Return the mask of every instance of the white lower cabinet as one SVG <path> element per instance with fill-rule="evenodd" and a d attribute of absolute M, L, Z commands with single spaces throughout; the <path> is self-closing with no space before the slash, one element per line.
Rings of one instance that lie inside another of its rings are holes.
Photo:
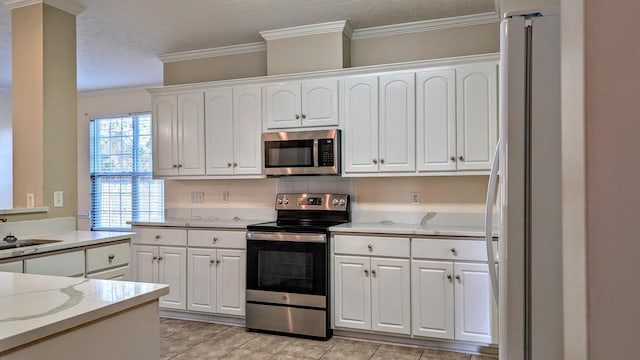
<path fill-rule="evenodd" d="M 349 328 L 364 329 L 403 334 L 410 334 L 410 272 L 408 259 L 376 258 L 335 255 L 335 326 Z"/>
<path fill-rule="evenodd" d="M 243 316 L 245 312 L 245 276 L 246 252 L 242 250 L 225 250 L 188 248 L 188 268 L 187 272 L 188 282 L 188 299 L 187 310 Z"/>
<path fill-rule="evenodd" d="M 14 261 L 2 263 L 0 265 L 0 271 L 4 272 L 23 273 L 23 261 L 21 260 L 17 260 L 19 261 Z"/>
<path fill-rule="evenodd" d="M 85 273 L 85 250 L 78 250 L 76 251 L 68 252 L 51 255 L 28 259 L 24 260 L 24 273 L 76 277 L 84 277 Z"/>
<path fill-rule="evenodd" d="M 182 229 L 177 229 L 134 227 L 133 231 L 137 233 L 132 239 L 131 274 L 133 281 L 167 284 L 171 287 L 168 294 L 160 298 L 159 307 L 169 309 L 186 310 L 187 277 L 186 272 L 187 267 L 186 230 Z"/>
<path fill-rule="evenodd" d="M 419 336 L 484 343 L 497 343 L 497 308 L 493 299 L 487 262 L 468 262 L 466 261 L 481 259 L 481 241 L 457 240 L 414 239 L 412 245 L 411 277 L 412 305 L 412 332 L 414 336 Z M 444 246 L 448 249 L 446 259 L 424 260 L 419 258 L 432 258 L 436 254 L 445 255 L 440 253 Z"/>

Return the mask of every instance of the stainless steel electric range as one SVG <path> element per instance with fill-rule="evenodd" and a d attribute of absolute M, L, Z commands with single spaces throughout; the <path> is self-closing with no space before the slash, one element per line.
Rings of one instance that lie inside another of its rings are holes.
<path fill-rule="evenodd" d="M 324 339 L 328 339 L 333 335 L 330 327 L 329 274 L 329 227 L 350 221 L 350 209 L 349 194 L 277 194 L 275 207 L 277 214 L 277 221 L 248 225 L 247 230 L 247 280 L 246 303 L 246 328 L 253 330 L 289 334 Z"/>

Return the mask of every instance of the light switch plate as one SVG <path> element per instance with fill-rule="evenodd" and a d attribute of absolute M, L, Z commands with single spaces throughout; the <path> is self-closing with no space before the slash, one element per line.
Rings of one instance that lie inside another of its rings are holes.
<path fill-rule="evenodd" d="M 54 207 L 63 207 L 63 191 L 54 191 Z"/>
<path fill-rule="evenodd" d="M 420 204 L 420 193 L 418 192 L 412 192 L 411 195 L 411 204 L 415 206 L 419 206 Z"/>
<path fill-rule="evenodd" d="M 229 203 L 229 191 L 223 191 L 222 194 L 222 199 L 223 203 Z"/>
<path fill-rule="evenodd" d="M 27 208 L 34 208 L 35 206 L 35 194 L 33 193 L 27 193 Z"/>
<path fill-rule="evenodd" d="M 191 195 L 191 202 L 194 203 L 203 203 L 204 201 L 204 192 L 192 192 Z"/>

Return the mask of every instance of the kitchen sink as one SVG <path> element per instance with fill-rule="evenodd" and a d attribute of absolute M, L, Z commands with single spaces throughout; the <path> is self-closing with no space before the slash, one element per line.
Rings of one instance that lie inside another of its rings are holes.
<path fill-rule="evenodd" d="M 51 240 L 31 239 L 24 240 L 18 240 L 14 242 L 10 243 L 5 241 L 0 241 L 0 250 L 10 249 L 15 248 L 19 248 L 31 246 L 47 244 L 60 242 L 60 240 Z"/>

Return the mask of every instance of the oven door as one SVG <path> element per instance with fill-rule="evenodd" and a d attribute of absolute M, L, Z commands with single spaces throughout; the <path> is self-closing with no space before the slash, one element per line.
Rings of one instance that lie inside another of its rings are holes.
<path fill-rule="evenodd" d="M 269 294 L 277 299 L 273 302 L 282 302 L 285 293 L 293 295 L 318 295 L 326 298 L 327 292 L 327 249 L 326 234 L 308 233 L 262 232 L 247 232 L 247 291 L 255 301 L 264 302 L 272 302 L 268 300 Z M 287 297 L 284 302 L 289 302 Z"/>

